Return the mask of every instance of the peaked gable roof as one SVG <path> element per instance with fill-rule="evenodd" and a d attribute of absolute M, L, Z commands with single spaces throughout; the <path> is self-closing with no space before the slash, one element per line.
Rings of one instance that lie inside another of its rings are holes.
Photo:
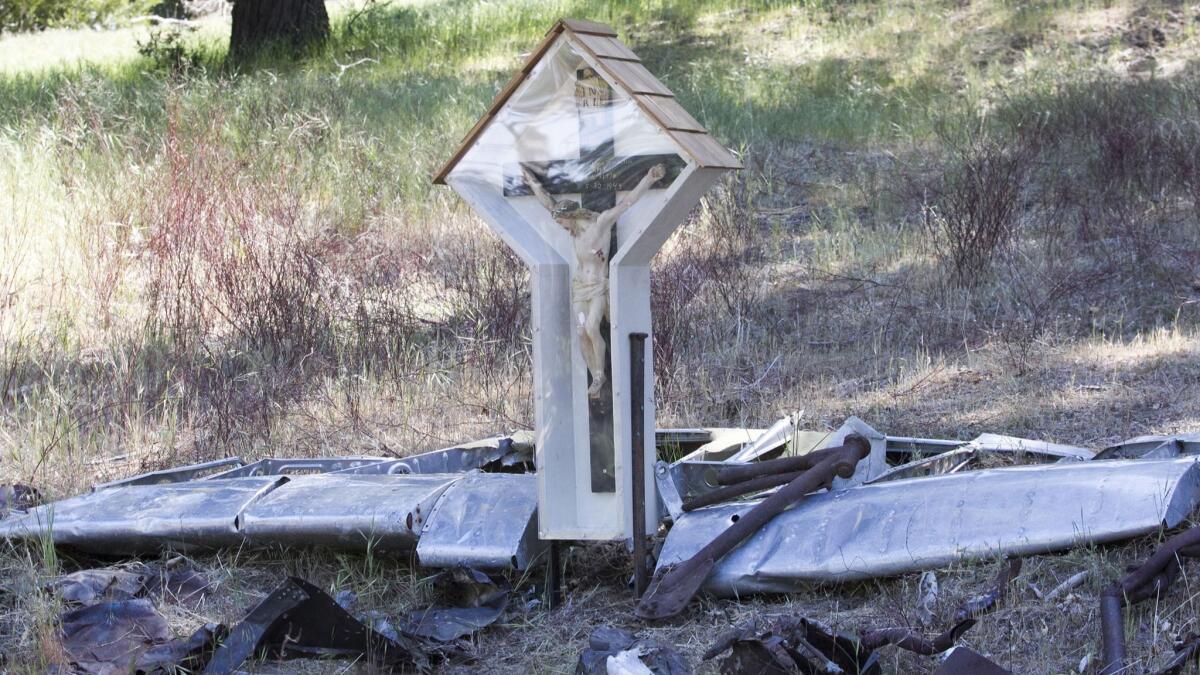
<path fill-rule="evenodd" d="M 448 175 L 553 44 L 564 34 L 591 57 L 610 79 L 619 84 L 649 118 L 664 129 L 686 155 L 701 168 L 741 169 L 742 165 L 736 156 L 710 136 L 700 123 L 678 104 L 672 92 L 642 65 L 637 55 L 617 39 L 617 32 L 607 25 L 585 20 L 560 19 L 547 33 L 542 41 L 498 94 L 487 111 L 469 131 L 448 160 L 434 176 L 434 184 L 444 184 Z"/>

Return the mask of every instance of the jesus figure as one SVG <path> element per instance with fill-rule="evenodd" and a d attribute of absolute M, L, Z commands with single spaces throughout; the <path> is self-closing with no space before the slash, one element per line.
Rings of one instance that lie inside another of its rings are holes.
<path fill-rule="evenodd" d="M 666 170 L 662 163 L 651 168 L 636 186 L 611 208 L 599 213 L 583 208 L 579 201 L 566 199 L 556 200 L 547 194 L 540 182 L 528 169 L 522 168 L 525 181 L 536 197 L 550 212 L 555 222 L 567 230 L 572 237 L 577 263 L 571 283 L 572 314 L 576 322 L 582 354 L 592 379 L 588 392 L 590 397 L 597 397 L 606 381 L 605 358 L 606 344 L 600 330 L 601 323 L 608 315 L 609 265 L 608 258 L 611 233 L 619 217 L 644 196 L 651 186 L 665 176 Z"/>

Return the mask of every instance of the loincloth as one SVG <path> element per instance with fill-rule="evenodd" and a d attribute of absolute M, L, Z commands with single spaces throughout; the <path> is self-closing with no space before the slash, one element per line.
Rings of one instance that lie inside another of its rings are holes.
<path fill-rule="evenodd" d="M 609 288 L 609 282 L 607 278 L 591 281 L 586 281 L 573 278 L 571 282 L 571 297 L 573 312 L 578 320 L 579 315 L 586 313 L 592 302 L 598 299 L 606 300 Z"/>

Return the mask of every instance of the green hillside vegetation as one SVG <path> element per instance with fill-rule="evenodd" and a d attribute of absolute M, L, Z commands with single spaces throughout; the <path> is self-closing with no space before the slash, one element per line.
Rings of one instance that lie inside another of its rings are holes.
<path fill-rule="evenodd" d="M 334 39 L 297 63 L 278 53 L 236 69 L 226 64 L 227 18 L 199 18 L 196 28 L 55 29 L 0 38 L 0 482 L 27 481 L 60 498 L 112 477 L 221 456 L 405 455 L 532 424 L 527 273 L 452 192 L 429 178 L 557 17 L 608 22 L 714 136 L 739 153 L 747 168 L 710 193 L 655 261 L 653 301 L 659 425 L 763 426 L 799 408 L 812 428 L 832 428 L 852 413 L 891 434 L 965 438 L 987 431 L 1095 447 L 1138 434 L 1197 431 L 1200 422 L 1200 8 L 1173 2 L 839 2 L 399 1 L 331 4 Z M 1023 577 L 1046 589 L 1082 568 L 1096 573 L 1063 607 L 1016 599 L 970 634 L 968 642 L 1019 672 L 1070 672 L 1100 645 L 1094 594 L 1155 542 L 1032 560 Z M 573 609 L 484 633 L 477 648 L 490 664 L 507 671 L 570 670 L 590 628 L 630 613 L 619 549 L 573 553 Z M 359 592 L 360 601 L 397 614 L 421 599 L 425 586 L 404 560 L 306 554 L 240 554 L 213 559 L 232 620 L 269 578 L 294 573 Z M 904 577 L 769 601 L 701 603 L 684 624 L 653 629 L 697 658 L 715 632 L 756 611 L 797 611 L 849 627 L 890 621 L 909 626 L 917 579 Z M 65 563 L 49 552 L 12 551 L 0 559 L 16 593 L 0 593 L 0 652 L 36 673 L 62 657 L 52 647 L 54 609 L 35 584 Z M 1148 630 L 1131 632 L 1131 653 L 1162 662 L 1172 635 L 1200 629 L 1195 596 L 1178 589 L 1168 602 L 1130 611 Z M 984 564 L 941 571 L 944 595 L 977 593 L 994 571 Z M 889 668 L 903 672 L 928 668 L 929 659 L 888 654 Z"/>

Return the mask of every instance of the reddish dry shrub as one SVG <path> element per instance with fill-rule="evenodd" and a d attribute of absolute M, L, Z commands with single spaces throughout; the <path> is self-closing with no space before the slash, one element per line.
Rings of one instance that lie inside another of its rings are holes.
<path fill-rule="evenodd" d="M 434 285 L 446 290 L 440 300 L 444 319 L 440 329 L 457 339 L 461 347 L 474 356 L 485 357 L 487 364 L 514 352 L 528 337 L 530 322 L 530 293 L 528 269 L 510 249 L 494 237 L 475 231 L 444 232 L 430 245 L 424 257 Z"/>
<path fill-rule="evenodd" d="M 141 218 L 148 234 L 141 254 L 147 268 L 152 327 L 168 336 L 184 352 L 211 337 L 233 338 L 247 347 L 290 358 L 314 351 L 329 334 L 330 311 L 321 287 L 321 265 L 315 254 L 316 241 L 302 230 L 302 211 L 299 199 L 280 175 L 261 178 L 246 172 L 236 158 L 217 141 L 219 122 L 197 134 L 183 136 L 176 115 L 169 118 L 161 165 L 147 185 Z"/>
<path fill-rule="evenodd" d="M 1012 146 L 983 132 L 956 142 L 948 141 L 951 157 L 949 166 L 928 188 L 923 224 L 937 255 L 947 266 L 952 282 L 963 287 L 976 286 L 991 267 L 993 257 L 1004 250 L 1015 237 L 1020 210 L 1020 199 L 1031 159 L 1022 146 Z"/>

